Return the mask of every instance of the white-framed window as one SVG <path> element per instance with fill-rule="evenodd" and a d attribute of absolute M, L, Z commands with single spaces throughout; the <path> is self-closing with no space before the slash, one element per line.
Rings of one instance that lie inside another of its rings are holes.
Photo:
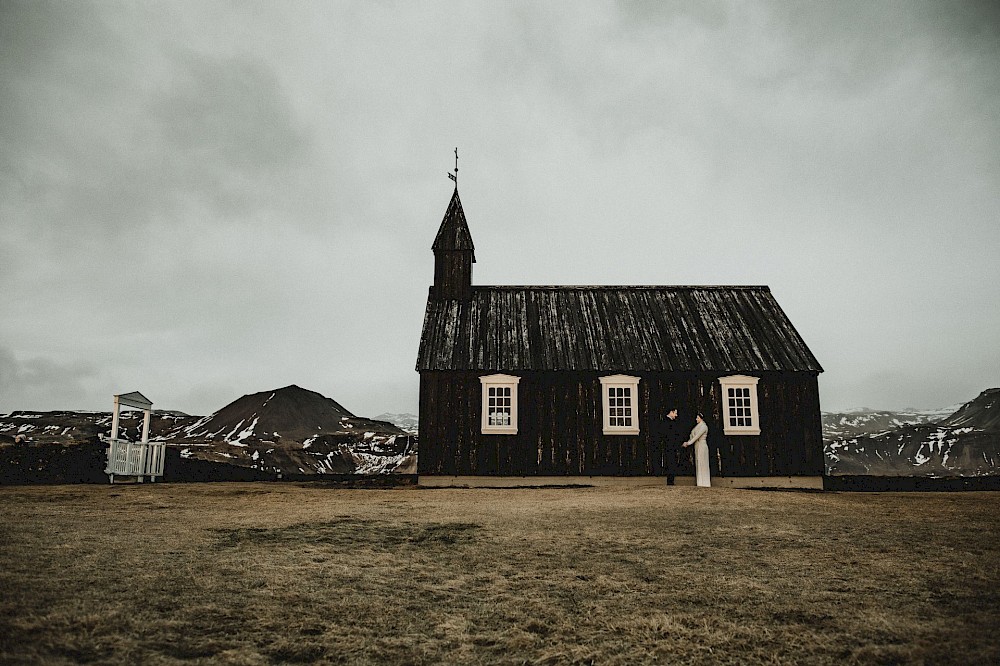
<path fill-rule="evenodd" d="M 638 418 L 638 385 L 640 378 L 622 375 L 613 375 L 600 378 L 602 389 L 603 421 L 603 434 L 608 435 L 634 435 L 639 434 Z"/>
<path fill-rule="evenodd" d="M 482 434 L 517 434 L 517 398 L 519 377 L 502 374 L 480 376 L 482 391 L 482 409 L 481 430 Z"/>
<path fill-rule="evenodd" d="M 722 413 L 724 424 L 724 435 L 757 435 L 761 432 L 760 425 L 757 395 L 757 386 L 759 379 L 755 377 L 740 375 L 734 375 L 718 379 L 722 389 Z"/>

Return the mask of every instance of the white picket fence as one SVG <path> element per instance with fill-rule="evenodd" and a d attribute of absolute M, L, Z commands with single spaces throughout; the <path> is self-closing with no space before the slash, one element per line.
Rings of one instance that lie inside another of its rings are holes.
<path fill-rule="evenodd" d="M 151 443 L 133 442 L 121 439 L 110 439 L 108 450 L 108 463 L 105 473 L 109 475 L 113 484 L 115 476 L 135 476 L 141 482 L 145 476 L 149 476 L 151 480 L 155 482 L 155 477 L 163 475 L 166 444 L 155 442 Z"/>

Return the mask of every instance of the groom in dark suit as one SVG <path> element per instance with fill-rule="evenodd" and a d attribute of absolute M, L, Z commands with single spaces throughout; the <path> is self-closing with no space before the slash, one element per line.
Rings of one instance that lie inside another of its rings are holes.
<path fill-rule="evenodd" d="M 663 422 L 663 459 L 666 464 L 667 480 L 667 485 L 670 486 L 674 485 L 674 477 L 677 473 L 677 453 L 681 438 L 680 425 L 677 421 L 677 409 L 673 408 L 667 414 L 667 420 Z"/>
<path fill-rule="evenodd" d="M 662 463 L 662 472 L 667 475 L 667 485 L 674 485 L 677 468 L 679 445 L 683 438 L 678 423 L 678 413 L 676 408 L 671 408 L 668 412 L 666 418 L 657 422 L 654 436 L 659 450 Z"/>

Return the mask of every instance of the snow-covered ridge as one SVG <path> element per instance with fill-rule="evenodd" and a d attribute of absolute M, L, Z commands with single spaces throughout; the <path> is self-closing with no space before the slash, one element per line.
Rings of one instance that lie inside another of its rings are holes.
<path fill-rule="evenodd" d="M 957 476 L 1000 475 L 1000 389 L 988 389 L 970 402 L 956 407 L 939 410 L 912 410 L 905 412 L 876 412 L 823 414 L 823 426 L 828 474 L 850 474 L 904 476 Z"/>
<path fill-rule="evenodd" d="M 419 419 L 417 415 L 410 413 L 383 413 L 373 418 L 378 421 L 386 421 L 395 425 L 404 431 L 410 434 L 418 434 Z"/>
<path fill-rule="evenodd" d="M 840 438 L 874 434 L 880 432 L 885 432 L 905 426 L 938 422 L 955 413 L 962 405 L 934 410 L 903 410 L 899 411 L 866 409 L 847 412 L 823 412 L 822 417 L 824 439 L 830 441 Z"/>

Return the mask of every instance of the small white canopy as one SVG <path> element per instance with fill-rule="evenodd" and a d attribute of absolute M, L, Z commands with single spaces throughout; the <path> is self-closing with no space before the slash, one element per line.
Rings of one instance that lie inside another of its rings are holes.
<path fill-rule="evenodd" d="M 129 393 L 115 395 L 114 397 L 117 403 L 122 406 L 145 410 L 150 409 L 152 405 L 151 401 L 138 391 L 134 391 Z"/>

